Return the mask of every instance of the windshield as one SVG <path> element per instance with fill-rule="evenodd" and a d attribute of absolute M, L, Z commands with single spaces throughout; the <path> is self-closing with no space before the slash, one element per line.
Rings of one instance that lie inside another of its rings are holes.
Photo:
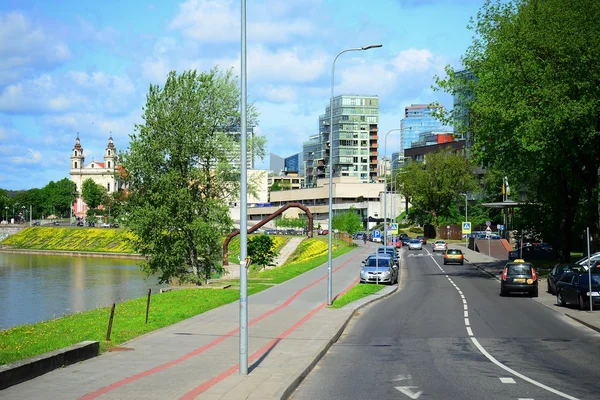
<path fill-rule="evenodd" d="M 420 244 L 420 240 L 416 239 L 412 239 L 414 240 L 410 240 L 409 243 L 416 244 Z"/>
<path fill-rule="evenodd" d="M 462 254 L 462 251 L 458 249 L 448 249 L 447 252 L 449 254 Z"/>
<path fill-rule="evenodd" d="M 383 267 L 389 267 L 390 262 L 390 258 L 385 258 L 381 257 L 377 258 L 373 257 L 366 260 L 365 267 L 374 267 L 379 266 L 380 268 Z"/>
<path fill-rule="evenodd" d="M 510 275 L 531 275 L 531 265 L 523 264 L 509 264 L 507 274 Z"/>

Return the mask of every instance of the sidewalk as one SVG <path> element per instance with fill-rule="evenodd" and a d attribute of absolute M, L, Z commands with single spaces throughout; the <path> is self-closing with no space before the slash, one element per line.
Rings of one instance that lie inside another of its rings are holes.
<path fill-rule="evenodd" d="M 538 284 L 539 295 L 534 300 L 594 330 L 600 333 L 600 310 L 589 311 L 582 311 L 571 305 L 565 307 L 561 307 L 557 305 L 555 296 L 546 292 L 547 286 L 546 278 L 540 278 Z M 461 248 L 465 254 L 465 259 L 476 267 L 489 274 L 499 281 L 504 265 L 508 262 L 505 260 L 498 260 L 487 255 L 465 248 L 465 244 L 455 244 L 453 247 Z"/>
<path fill-rule="evenodd" d="M 243 376 L 238 374 L 239 348 L 239 302 L 232 303 L 124 343 L 119 349 L 71 366 L 56 370 L 29 381 L 5 389 L 0 394 L 3 400 L 31 398 L 58 399 L 194 399 L 274 399 L 287 398 L 341 333 L 359 304 L 353 304 L 341 309 L 326 308 L 327 280 L 327 264 L 248 298 L 249 317 L 248 340 L 249 375 Z M 337 295 L 344 292 L 357 283 L 361 262 L 375 246 L 369 242 L 333 261 L 333 294 Z M 363 303 L 391 293 L 396 286 L 384 288 L 377 296 L 361 299 Z"/>

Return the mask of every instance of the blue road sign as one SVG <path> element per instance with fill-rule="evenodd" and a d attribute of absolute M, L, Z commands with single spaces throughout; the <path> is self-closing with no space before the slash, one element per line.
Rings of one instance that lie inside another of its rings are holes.
<path fill-rule="evenodd" d="M 373 238 L 381 238 L 381 231 L 379 230 L 373 230 L 372 235 Z"/>
<path fill-rule="evenodd" d="M 489 226 L 487 227 L 491 226 L 491 221 L 487 221 L 486 224 L 486 226 Z"/>

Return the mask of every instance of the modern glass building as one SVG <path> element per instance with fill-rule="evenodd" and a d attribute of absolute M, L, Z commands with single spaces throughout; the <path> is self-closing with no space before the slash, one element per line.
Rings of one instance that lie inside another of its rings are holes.
<path fill-rule="evenodd" d="M 303 153 L 297 153 L 284 159 L 284 165 L 283 169 L 285 173 L 293 172 L 297 172 L 302 176 L 304 175 L 303 160 Z"/>
<path fill-rule="evenodd" d="M 439 132 L 452 130 L 434 117 L 435 112 L 443 111 L 443 107 L 441 105 L 419 104 L 414 104 L 405 108 L 405 115 L 401 122 L 401 153 L 405 149 L 410 148 L 413 142 L 418 141 L 420 132 L 431 132 L 435 131 Z"/>
<path fill-rule="evenodd" d="M 377 178 L 378 155 L 377 150 L 379 108 L 378 96 L 362 95 L 340 95 L 333 98 L 333 127 L 330 127 L 330 105 L 326 109 L 326 114 L 319 116 L 319 134 L 311 137 L 303 146 L 305 182 L 305 187 L 315 187 L 317 179 L 329 177 L 329 162 L 331 158 L 333 165 L 333 177 L 348 176 L 358 177 L 361 182 L 375 182 Z"/>

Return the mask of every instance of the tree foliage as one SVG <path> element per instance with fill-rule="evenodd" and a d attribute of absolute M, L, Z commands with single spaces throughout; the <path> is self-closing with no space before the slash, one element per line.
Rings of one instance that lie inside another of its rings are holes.
<path fill-rule="evenodd" d="M 600 35 L 600 1 L 585 0 L 575 3 L 562 0 L 522 0 L 505 3 L 488 1 L 479 13 L 473 27 L 476 38 L 463 57 L 463 64 L 475 79 L 464 79 L 466 75 L 447 67 L 447 78 L 437 80 L 438 87 L 458 95 L 467 93 L 463 100 L 469 117 L 469 129 L 474 135 L 474 154 L 480 163 L 500 170 L 522 189 L 523 195 L 534 204 L 522 212 L 537 218 L 529 221 L 535 230 L 548 232 L 544 239 L 561 245 L 565 259 L 569 256 L 573 232 L 589 225 L 598 240 L 598 170 L 600 166 Z M 453 113 L 466 113 L 464 108 Z"/>
<path fill-rule="evenodd" d="M 267 265 L 272 264 L 275 258 L 278 254 L 273 247 L 274 246 L 274 242 L 271 236 L 263 234 L 264 235 L 255 235 L 250 237 L 248 241 L 248 255 L 251 259 L 253 265 L 257 265 L 263 268 Z"/>
<path fill-rule="evenodd" d="M 288 218 L 284 216 L 281 217 L 276 219 L 275 222 L 275 226 L 277 227 L 296 228 L 307 228 L 308 223 L 308 219 L 305 217 L 292 218 Z"/>
<path fill-rule="evenodd" d="M 98 206 L 102 204 L 105 199 L 107 195 L 106 189 L 102 186 L 96 183 L 92 178 L 87 178 L 82 184 L 82 197 L 85 202 L 91 211 L 92 210 L 98 208 Z"/>
<path fill-rule="evenodd" d="M 363 228 L 363 223 L 359 215 L 358 215 L 355 210 L 353 206 L 348 210 L 343 212 L 337 213 L 333 216 L 332 224 L 332 228 L 349 234 L 353 234 L 362 230 Z"/>
<path fill-rule="evenodd" d="M 409 199 L 414 207 L 431 215 L 431 219 L 437 233 L 439 231 L 440 216 L 449 216 L 451 206 L 456 203 L 458 198 L 464 198 L 459 194 L 477 190 L 477 183 L 471 166 L 465 159 L 463 155 L 446 150 L 435 153 L 430 153 L 425 156 L 424 163 L 414 162 L 407 164 L 397 176 L 397 184 L 400 192 Z"/>
<path fill-rule="evenodd" d="M 124 206 L 128 226 L 135 234 L 135 249 L 145 257 L 142 267 L 148 274 L 157 274 L 161 283 L 175 278 L 192 280 L 199 283 L 210 278 L 213 273 L 221 271 L 222 237 L 232 229 L 232 223 L 228 214 L 228 203 L 239 197 L 240 169 L 232 165 L 240 164 L 239 133 L 235 133 L 240 125 L 240 95 L 237 80 L 230 71 L 223 72 L 215 68 L 208 72 L 186 71 L 180 74 L 171 71 L 164 86 L 151 85 L 144 110 L 142 124 L 136 126 L 136 132 L 130 136 L 130 149 L 122 155 L 122 165 L 125 171 L 129 193 Z M 264 139 L 258 138 L 248 146 L 256 157 L 264 154 Z M 256 111 L 251 104 L 247 113 L 249 126 L 256 124 Z"/>

